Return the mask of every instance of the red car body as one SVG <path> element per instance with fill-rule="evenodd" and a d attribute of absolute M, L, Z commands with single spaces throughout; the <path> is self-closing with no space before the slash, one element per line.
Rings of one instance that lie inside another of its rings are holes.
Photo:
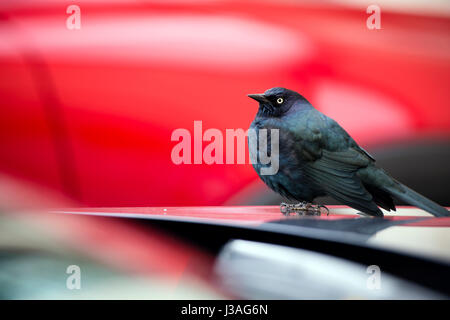
<path fill-rule="evenodd" d="M 336 4 L 219 1 L 215 2 L 129 2 L 77 1 L 81 11 L 81 30 L 68 30 L 66 26 L 68 1 L 7 2 L 0 3 L 0 172 L 18 179 L 25 179 L 62 193 L 80 204 L 94 206 L 222 205 L 254 183 L 257 191 L 265 188 L 250 165 L 175 165 L 171 160 L 171 151 L 176 142 L 171 141 L 171 133 L 178 128 L 193 130 L 194 120 L 202 120 L 204 129 L 248 128 L 258 107 L 245 96 L 275 86 L 282 86 L 299 91 L 319 109 L 337 120 L 363 147 L 388 146 L 393 143 L 427 137 L 448 139 L 450 131 L 450 94 L 448 88 L 450 69 L 450 20 L 444 16 L 382 11 L 382 29 L 370 31 L 366 26 L 366 7 L 348 7 Z"/>

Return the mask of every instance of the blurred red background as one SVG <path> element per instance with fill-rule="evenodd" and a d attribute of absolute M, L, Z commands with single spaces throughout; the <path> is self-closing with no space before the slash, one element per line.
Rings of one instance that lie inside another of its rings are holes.
<path fill-rule="evenodd" d="M 381 7 L 381 30 L 369 30 L 366 25 L 366 2 L 350 6 L 340 2 L 218 1 L 119 1 L 76 1 L 81 10 L 81 30 L 69 30 L 66 26 L 67 8 L 73 1 L 5 1 L 0 4 L 0 173 L 9 179 L 24 181 L 66 197 L 78 204 L 92 206 L 210 205 L 264 203 L 269 193 L 250 165 L 174 165 L 170 157 L 174 142 L 169 138 L 176 128 L 186 128 L 192 132 L 194 120 L 203 120 L 203 129 L 248 128 L 258 108 L 246 95 L 277 86 L 283 86 L 300 92 L 320 110 L 337 120 L 363 147 L 374 153 L 402 181 L 440 202 L 446 201 L 450 175 L 448 167 L 450 132 L 449 90 L 450 58 L 450 22 L 448 11 L 423 12 Z"/>

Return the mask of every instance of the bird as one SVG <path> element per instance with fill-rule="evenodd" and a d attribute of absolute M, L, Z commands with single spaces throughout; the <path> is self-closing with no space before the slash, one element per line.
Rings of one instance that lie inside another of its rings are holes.
<path fill-rule="evenodd" d="M 253 167 L 267 186 L 285 198 L 314 206 L 314 199 L 323 196 L 330 196 L 339 202 L 355 209 L 363 216 L 384 217 L 380 207 L 388 211 L 395 211 L 394 198 L 422 209 L 438 217 L 449 216 L 448 210 L 396 180 L 382 168 L 378 166 L 374 157 L 356 143 L 354 139 L 334 120 L 313 107 L 307 99 L 295 91 L 280 87 L 274 87 L 261 94 L 251 94 L 247 96 L 259 102 L 259 108 L 249 128 L 254 131 L 278 129 L 279 139 L 279 170 L 274 174 L 262 175 L 260 169 L 265 165 L 257 161 L 252 161 Z M 271 144 L 267 142 L 268 154 Z"/>

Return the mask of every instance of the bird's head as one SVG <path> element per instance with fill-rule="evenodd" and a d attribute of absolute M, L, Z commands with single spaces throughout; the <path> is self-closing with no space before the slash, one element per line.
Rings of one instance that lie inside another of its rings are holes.
<path fill-rule="evenodd" d="M 299 101 L 306 101 L 306 99 L 302 96 L 296 92 L 291 90 L 279 87 L 275 87 L 267 90 L 261 94 L 248 94 L 249 97 L 259 102 L 259 108 L 258 115 L 268 117 L 279 117 L 283 115 L 288 111 L 289 111 L 294 104 Z"/>

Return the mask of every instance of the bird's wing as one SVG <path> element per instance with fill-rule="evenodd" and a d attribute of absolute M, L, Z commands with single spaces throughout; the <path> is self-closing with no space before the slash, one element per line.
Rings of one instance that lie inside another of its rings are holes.
<path fill-rule="evenodd" d="M 352 148 L 342 151 L 330 152 L 326 150 L 322 150 L 322 156 L 314 161 L 308 162 L 304 168 L 304 173 L 309 180 L 319 186 L 331 196 L 337 200 L 354 208 L 373 215 L 379 216 L 383 215 L 380 210 L 373 200 L 372 196 L 365 188 L 360 180 L 356 175 L 357 170 L 368 162 L 361 155 L 361 153 Z"/>
<path fill-rule="evenodd" d="M 314 130 L 308 130 L 304 131 L 299 140 L 299 152 L 304 161 L 303 171 L 306 177 L 313 183 L 317 185 L 335 199 L 356 209 L 369 214 L 382 217 L 382 213 L 374 201 L 373 197 L 366 189 L 359 178 L 356 174 L 359 169 L 366 167 L 373 161 L 373 158 L 357 145 L 351 137 L 339 126 L 336 127 L 333 122 L 331 126 L 314 126 Z"/>

